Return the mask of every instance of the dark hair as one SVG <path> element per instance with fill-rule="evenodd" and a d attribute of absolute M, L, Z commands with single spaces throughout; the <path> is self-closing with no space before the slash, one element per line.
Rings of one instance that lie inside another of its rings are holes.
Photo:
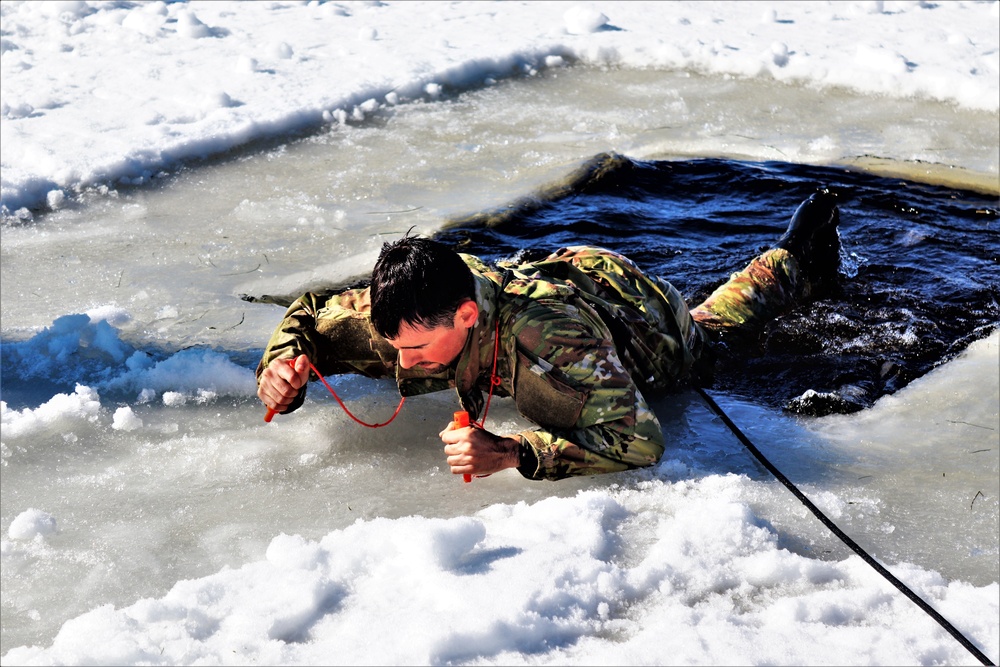
<path fill-rule="evenodd" d="M 384 244 L 374 267 L 370 289 L 371 299 L 371 321 L 376 331 L 385 338 L 396 338 L 403 324 L 432 328 L 443 325 L 451 326 L 458 307 L 463 301 L 475 299 L 475 286 L 471 271 L 457 253 L 441 243 L 425 238 L 407 236 L 395 242 Z"/>

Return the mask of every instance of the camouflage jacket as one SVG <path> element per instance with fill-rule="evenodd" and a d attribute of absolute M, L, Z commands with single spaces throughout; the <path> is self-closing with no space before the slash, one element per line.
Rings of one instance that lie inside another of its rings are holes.
<path fill-rule="evenodd" d="M 488 267 L 474 256 L 462 255 L 474 275 L 480 316 L 457 362 L 446 373 L 432 375 L 418 368 L 404 369 L 396 364 L 396 350 L 370 328 L 368 288 L 332 294 L 306 294 L 292 304 L 269 342 L 257 374 L 276 359 L 288 359 L 305 352 L 323 375 L 351 372 L 374 377 L 394 376 L 403 397 L 455 387 L 462 405 L 475 420 L 481 414 L 496 355 L 498 383 L 493 394 L 513 397 L 519 412 L 540 428 L 519 433 L 522 452 L 521 474 L 531 479 L 559 479 L 570 476 L 620 471 L 657 463 L 664 449 L 661 426 L 642 393 L 671 387 L 685 378 L 706 343 L 704 331 L 694 323 L 680 294 L 665 281 L 644 275 L 631 260 L 607 250 L 583 246 L 567 248 L 534 263 Z M 291 408 L 301 406 L 304 390 Z"/>

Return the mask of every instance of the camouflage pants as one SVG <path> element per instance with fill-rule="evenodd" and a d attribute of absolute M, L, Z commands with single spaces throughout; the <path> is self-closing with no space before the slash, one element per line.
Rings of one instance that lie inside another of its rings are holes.
<path fill-rule="evenodd" d="M 753 260 L 743 271 L 732 274 L 729 280 L 714 291 L 703 303 L 692 309 L 691 314 L 694 320 L 707 330 L 717 333 L 751 333 L 759 330 L 764 324 L 792 308 L 810 293 L 809 285 L 800 272 L 798 262 L 788 251 L 780 248 L 768 250 Z"/>

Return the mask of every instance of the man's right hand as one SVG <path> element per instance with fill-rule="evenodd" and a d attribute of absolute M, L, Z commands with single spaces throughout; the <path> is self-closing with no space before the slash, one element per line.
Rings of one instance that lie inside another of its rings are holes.
<path fill-rule="evenodd" d="M 308 357 L 304 355 L 300 355 L 292 360 L 275 360 L 261 373 L 257 394 L 264 405 L 278 413 L 284 413 L 299 394 L 303 386 L 308 382 L 310 369 Z"/>

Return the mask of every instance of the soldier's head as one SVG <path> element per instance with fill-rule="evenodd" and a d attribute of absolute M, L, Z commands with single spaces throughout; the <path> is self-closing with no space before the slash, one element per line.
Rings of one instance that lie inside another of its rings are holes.
<path fill-rule="evenodd" d="M 371 286 L 371 321 L 376 331 L 399 350 L 399 364 L 405 368 L 418 366 L 431 372 L 439 372 L 456 359 L 463 349 L 470 329 L 475 325 L 479 312 L 475 299 L 475 286 L 471 271 L 458 254 L 442 244 L 428 239 L 408 236 L 394 242 L 384 244 L 373 271 Z"/>

